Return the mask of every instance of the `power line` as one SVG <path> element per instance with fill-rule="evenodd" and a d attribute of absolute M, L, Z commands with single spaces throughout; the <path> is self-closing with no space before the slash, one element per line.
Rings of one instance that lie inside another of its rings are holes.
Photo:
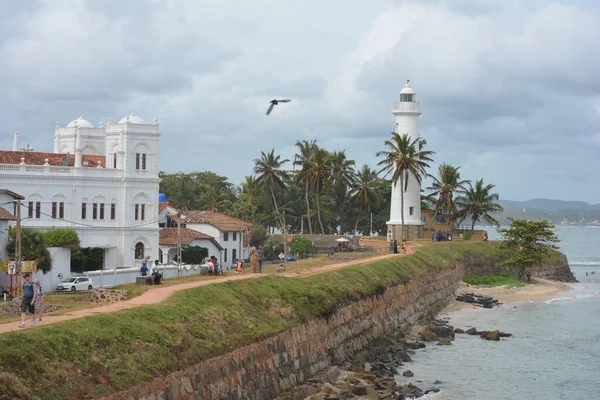
<path fill-rule="evenodd" d="M 42 215 L 50 217 L 53 219 L 57 219 L 61 221 L 64 221 L 71 224 L 92 228 L 103 228 L 122 229 L 126 229 L 133 228 L 155 224 L 159 224 L 159 219 L 154 220 L 142 223 L 128 226 L 109 226 L 105 227 L 72 221 L 64 218 L 56 218 L 50 214 L 44 212 L 40 210 L 39 213 Z M 21 206 L 30 209 L 29 205 L 21 203 Z M 31 217 L 26 218 L 27 219 L 35 219 Z M 34 207 L 30 208 L 35 211 Z M 8 202 L 3 204 L 9 204 Z M 103 219 L 99 221 L 105 221 Z"/>

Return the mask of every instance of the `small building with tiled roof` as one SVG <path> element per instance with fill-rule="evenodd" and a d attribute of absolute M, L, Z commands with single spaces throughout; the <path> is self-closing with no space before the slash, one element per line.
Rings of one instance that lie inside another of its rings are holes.
<path fill-rule="evenodd" d="M 206 248 L 208 251 L 208 256 L 214 256 L 221 260 L 223 248 L 216 240 L 215 238 L 200 232 L 187 228 L 180 228 L 181 242 L 181 247 L 191 247 L 196 246 Z M 178 241 L 178 228 L 161 228 L 159 235 L 159 244 L 160 248 L 159 259 L 162 263 L 172 262 L 176 260 Z"/>
<path fill-rule="evenodd" d="M 52 152 L 33 151 L 31 146 L 19 148 L 19 132 L 14 133 L 12 150 L 0 149 L 0 180 L 2 188 L 21 194 L 23 198 L 21 212 L 23 226 L 44 230 L 54 227 L 68 227 L 77 230 L 82 247 L 103 248 L 105 268 L 117 268 L 140 267 L 144 260 L 156 260 L 159 255 L 159 227 L 157 223 L 159 176 L 159 127 L 156 119 L 149 124 L 139 117 L 132 114 L 121 119 L 116 123 L 110 121 L 96 125 L 80 117 L 63 126 L 58 123 L 47 131 L 29 136 L 50 142 L 54 139 Z"/>
<path fill-rule="evenodd" d="M 214 237 L 223 248 L 223 253 L 222 260 L 224 265 L 233 264 L 237 258 L 244 258 L 248 256 L 248 249 L 244 244 L 244 240 L 253 224 L 215 211 L 189 211 L 184 213 L 181 217 L 184 222 L 186 227 Z"/>

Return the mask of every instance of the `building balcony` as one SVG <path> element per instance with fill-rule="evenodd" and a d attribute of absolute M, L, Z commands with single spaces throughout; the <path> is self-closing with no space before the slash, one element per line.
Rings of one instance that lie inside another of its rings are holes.
<path fill-rule="evenodd" d="M 395 102 L 393 108 L 393 112 L 396 113 L 422 113 L 421 107 L 420 106 L 420 102 Z"/>
<path fill-rule="evenodd" d="M 7 176 L 29 176 L 33 177 L 40 176 L 51 176 L 59 178 L 67 178 L 71 177 L 84 178 L 115 179 L 124 177 L 124 171 L 121 169 L 106 168 L 86 167 L 57 166 L 43 165 L 15 164 L 0 164 L 0 175 Z M 146 179 L 159 178 L 148 170 L 134 170 L 129 176 L 135 178 Z"/>

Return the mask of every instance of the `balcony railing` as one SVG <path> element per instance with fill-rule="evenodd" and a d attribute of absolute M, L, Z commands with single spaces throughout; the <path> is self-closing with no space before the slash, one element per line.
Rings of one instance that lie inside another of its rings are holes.
<path fill-rule="evenodd" d="M 420 102 L 395 102 L 394 105 L 393 111 L 404 111 L 421 112 Z"/>

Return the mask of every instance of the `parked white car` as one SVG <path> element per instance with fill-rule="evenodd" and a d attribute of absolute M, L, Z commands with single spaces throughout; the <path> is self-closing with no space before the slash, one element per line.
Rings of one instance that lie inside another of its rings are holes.
<path fill-rule="evenodd" d="M 83 277 L 69 277 L 62 280 L 56 288 L 57 291 L 70 291 L 74 292 L 80 290 L 93 290 L 93 283 L 92 279 L 87 278 Z"/>

